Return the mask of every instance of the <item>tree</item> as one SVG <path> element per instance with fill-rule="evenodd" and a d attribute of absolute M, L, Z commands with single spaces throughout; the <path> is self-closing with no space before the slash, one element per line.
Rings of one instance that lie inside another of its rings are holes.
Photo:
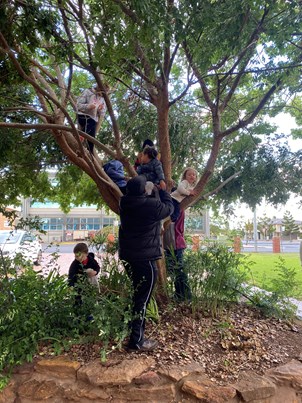
<path fill-rule="evenodd" d="M 284 227 L 283 233 L 288 236 L 289 234 L 290 242 L 292 239 L 292 234 L 296 233 L 296 235 L 300 231 L 299 227 L 294 219 L 292 215 L 289 211 L 286 211 L 284 214 L 283 218 L 282 223 Z"/>
<path fill-rule="evenodd" d="M 211 237 L 217 238 L 220 236 L 227 236 L 229 232 L 229 225 L 228 220 L 220 216 L 215 215 L 211 220 L 210 225 L 210 233 Z"/>
<path fill-rule="evenodd" d="M 273 234 L 275 230 L 275 226 L 272 223 L 272 219 L 266 216 L 268 215 L 264 214 L 263 217 L 260 218 L 258 222 L 258 227 L 259 231 L 263 234 L 263 238 L 266 239 L 268 238 L 266 237 L 271 237 Z"/>
<path fill-rule="evenodd" d="M 253 222 L 252 223 L 249 219 L 245 224 L 244 227 L 246 236 L 246 240 L 248 243 L 248 240 L 252 239 L 252 236 L 254 227 Z"/>
<path fill-rule="evenodd" d="M 3 138 L 9 132 L 12 139 L 9 150 L 12 154 L 17 138 L 24 157 L 26 144 L 34 178 L 38 181 L 44 168 L 39 162 L 63 168 L 65 173 L 73 172 L 79 183 L 89 183 L 98 189 L 87 193 L 91 200 L 100 194 L 103 200 L 113 211 L 118 212 L 119 190 L 102 170 L 102 158 L 117 158 L 123 163 L 129 176 L 135 175 L 131 162 L 146 132 L 143 128 L 154 128 L 168 185 L 172 184 L 172 173 L 192 163 L 198 168 L 200 175 L 196 188 L 197 195 L 186 198 L 182 203 L 183 208 L 196 203 L 206 194 L 215 195 L 217 189 L 231 177 L 236 178 L 235 187 L 229 181 L 229 191 L 235 198 L 237 183 L 246 197 L 253 195 L 252 205 L 260 201 L 267 187 L 261 186 L 255 194 L 255 184 L 247 185 L 250 172 L 259 173 L 257 162 L 264 160 L 261 172 L 281 172 L 275 179 L 283 184 L 284 192 L 273 191 L 272 202 L 285 201 L 288 189 L 294 186 L 291 180 L 284 181 L 285 163 L 280 154 L 272 155 L 258 135 L 267 136 L 267 130 L 263 131 L 262 116 L 275 114 L 286 105 L 286 96 L 299 92 L 298 79 L 301 52 L 300 45 L 301 10 L 298 1 L 284 2 L 268 1 L 264 4 L 249 0 L 231 2 L 154 0 L 146 2 L 113 0 L 96 3 L 91 0 L 80 2 L 50 0 L 47 4 L 38 0 L 26 2 L 6 1 L 1 5 L 0 60 L 3 108 L 1 112 L 0 131 Z M 80 136 L 88 138 L 75 124 L 75 96 L 92 82 L 97 82 L 102 89 L 108 82 L 113 90 L 104 93 L 108 115 L 94 143 L 100 154 L 92 159 L 80 140 Z M 11 169 L 18 171 L 18 182 L 22 192 L 32 192 L 32 181 L 23 181 L 16 163 Z M 67 188 L 61 184 L 54 193 L 67 209 L 69 201 L 57 190 Z M 44 195 L 53 193 L 44 178 L 42 182 Z M 178 146 L 186 134 L 188 140 L 178 156 Z M 83 200 L 76 189 L 72 192 L 77 200 Z M 63 174 L 57 177 L 63 183 L 69 182 Z M 291 157 L 296 160 L 301 156 L 292 153 Z M 70 169 L 70 163 L 76 166 L 79 170 Z M 141 118 L 144 127 L 137 127 Z M 35 143 L 35 152 L 31 147 L 31 142 Z M 90 176 L 90 183 L 83 174 Z"/>

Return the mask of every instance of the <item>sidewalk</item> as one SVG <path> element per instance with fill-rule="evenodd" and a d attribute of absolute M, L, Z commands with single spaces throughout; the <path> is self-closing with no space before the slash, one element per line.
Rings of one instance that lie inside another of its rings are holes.
<path fill-rule="evenodd" d="M 52 269 L 56 267 L 61 275 L 67 275 L 68 273 L 69 268 L 71 264 L 74 259 L 74 254 L 70 253 L 59 254 L 58 260 L 54 260 L 51 254 L 47 253 L 43 253 L 42 255 L 42 259 L 41 264 L 40 266 L 43 271 L 43 272 L 47 272 Z"/>

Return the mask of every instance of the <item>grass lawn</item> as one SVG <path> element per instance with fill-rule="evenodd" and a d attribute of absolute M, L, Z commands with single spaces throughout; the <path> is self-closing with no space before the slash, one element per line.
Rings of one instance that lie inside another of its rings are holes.
<path fill-rule="evenodd" d="M 250 269 L 251 273 L 249 282 L 261 288 L 268 290 L 272 290 L 272 279 L 278 278 L 279 270 L 277 266 L 280 256 L 284 259 L 286 268 L 291 268 L 295 269 L 296 275 L 297 284 L 298 286 L 293 296 L 294 298 L 302 299 L 302 269 L 298 253 L 282 253 L 278 254 L 274 253 L 250 253 L 244 255 L 248 256 L 248 260 L 255 263 L 250 265 Z"/>

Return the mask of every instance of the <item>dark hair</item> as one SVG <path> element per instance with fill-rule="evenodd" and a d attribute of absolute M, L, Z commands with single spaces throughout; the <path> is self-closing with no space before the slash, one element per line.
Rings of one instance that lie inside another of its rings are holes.
<path fill-rule="evenodd" d="M 142 146 L 142 150 L 147 146 L 154 147 L 154 143 L 151 141 L 153 140 L 147 139 L 145 140 L 144 141 Z"/>
<path fill-rule="evenodd" d="M 156 149 L 154 147 L 146 146 L 143 150 L 143 154 L 146 155 L 151 159 L 156 159 L 158 155 L 158 153 Z"/>
<path fill-rule="evenodd" d="M 132 195 L 137 196 L 143 195 L 145 192 L 146 181 L 146 177 L 143 175 L 138 175 L 131 179 L 127 182 L 126 190 L 128 195 Z"/>
<path fill-rule="evenodd" d="M 76 244 L 73 250 L 74 255 L 76 253 L 82 252 L 80 253 L 87 253 L 88 255 L 88 247 L 86 243 L 81 242 L 81 243 Z"/>

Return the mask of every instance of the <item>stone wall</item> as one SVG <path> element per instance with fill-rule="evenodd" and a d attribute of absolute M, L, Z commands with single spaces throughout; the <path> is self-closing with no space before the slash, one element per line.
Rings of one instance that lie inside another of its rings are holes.
<path fill-rule="evenodd" d="M 33 403 L 38 402 L 57 403 L 78 402 L 83 403 L 112 402 L 117 403 L 136 402 L 140 403 L 191 402 L 217 403 L 224 402 L 235 403 L 243 402 L 266 403 L 297 403 L 302 402 L 302 364 L 298 361 L 291 361 L 284 365 L 268 370 L 263 377 L 253 373 L 243 373 L 237 383 L 226 386 L 219 386 L 205 375 L 204 369 L 194 362 L 183 367 L 155 368 L 155 361 L 146 355 L 138 355 L 122 361 L 113 361 L 102 364 L 99 360 L 82 365 L 78 362 L 69 360 L 65 357 L 57 357 L 53 359 L 42 359 L 31 364 L 25 364 L 16 369 L 10 383 L 0 394 L 0 403 Z"/>

